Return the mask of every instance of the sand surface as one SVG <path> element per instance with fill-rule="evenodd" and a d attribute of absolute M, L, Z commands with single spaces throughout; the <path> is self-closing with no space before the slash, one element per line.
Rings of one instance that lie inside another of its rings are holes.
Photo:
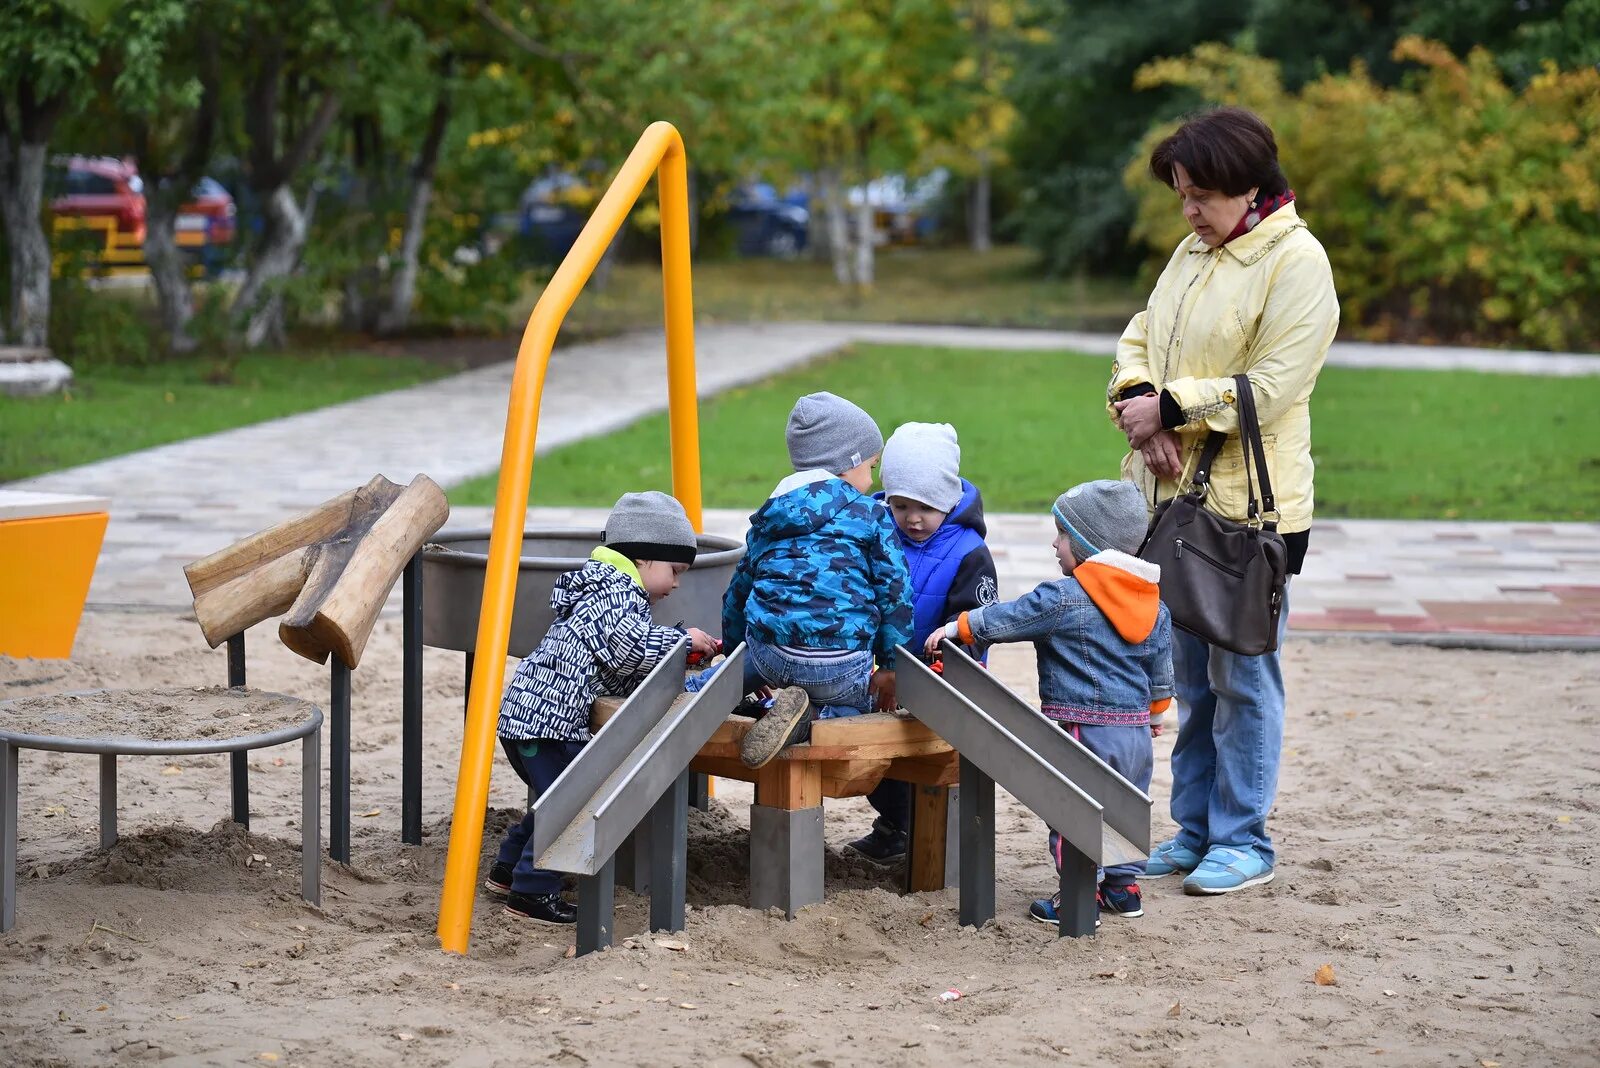
<path fill-rule="evenodd" d="M 52 1065 L 164 1060 L 172 1064 L 388 1065 L 505 1064 L 854 1065 L 858 1064 L 1385 1065 L 1600 1064 L 1600 700 L 1600 656 L 1446 651 L 1355 642 L 1293 642 L 1285 653 L 1291 691 L 1282 784 L 1273 826 L 1281 857 L 1274 885 L 1223 899 L 1186 898 L 1174 880 L 1147 881 L 1144 919 L 1108 919 L 1094 940 L 1058 940 L 1022 912 L 1051 882 L 1040 821 L 1003 794 L 998 798 L 998 922 L 979 932 L 957 928 L 955 891 L 899 897 L 896 879 L 839 851 L 870 819 L 863 800 L 827 803 L 828 899 L 792 921 L 745 909 L 748 787 L 730 782 L 692 826 L 689 925 L 670 949 L 645 932 L 646 903 L 620 888 L 617 948 L 579 960 L 564 959 L 571 931 L 516 924 L 480 893 L 470 958 L 441 954 L 433 934 L 460 734 L 462 655 L 428 651 L 424 845 L 399 844 L 399 621 L 383 620 L 354 679 L 353 867 L 324 863 L 324 908 L 299 902 L 299 744 L 252 753 L 253 833 L 228 824 L 227 756 L 122 759 L 120 843 L 98 852 L 95 757 L 25 751 L 20 756 L 18 924 L 0 940 L 0 1065 Z M 99 612 L 86 615 L 73 662 L 0 661 L 0 698 L 100 687 L 204 686 L 226 681 L 225 651 L 207 651 L 194 624 L 165 614 Z M 249 634 L 250 684 L 326 703 L 327 671 L 282 649 L 270 624 Z M 498 758 L 485 850 L 517 813 L 521 785 Z M 1165 837 L 1171 732 L 1157 740 L 1156 836 Z M 1011 648 L 995 656 L 994 669 L 1031 694 L 1031 654 Z M 1313 982 L 1325 964 L 1337 985 Z"/>

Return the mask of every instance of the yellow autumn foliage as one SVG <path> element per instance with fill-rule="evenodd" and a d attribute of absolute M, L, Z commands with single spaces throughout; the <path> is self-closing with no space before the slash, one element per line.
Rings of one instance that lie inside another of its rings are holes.
<path fill-rule="evenodd" d="M 1186 86 L 1211 102 L 1249 106 L 1272 125 L 1299 209 L 1330 254 L 1348 331 L 1371 338 L 1503 343 L 1553 349 L 1596 347 L 1600 342 L 1600 70 L 1559 71 L 1550 65 L 1519 92 L 1507 84 L 1490 54 L 1478 48 L 1462 60 L 1437 42 L 1409 36 L 1397 44 L 1394 57 L 1420 65 L 1398 88 L 1378 85 L 1360 64 L 1286 93 L 1275 62 L 1210 43 L 1184 57 L 1155 60 L 1138 71 L 1136 87 Z M 1145 165 L 1151 148 L 1176 125 L 1166 122 L 1150 130 L 1124 177 L 1140 204 L 1133 236 L 1149 245 L 1157 268 L 1187 231 L 1174 194 L 1151 180 Z"/>

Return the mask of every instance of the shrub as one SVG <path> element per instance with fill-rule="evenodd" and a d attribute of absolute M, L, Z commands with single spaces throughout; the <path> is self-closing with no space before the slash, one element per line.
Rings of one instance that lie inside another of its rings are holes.
<path fill-rule="evenodd" d="M 1396 45 L 1394 58 L 1421 66 L 1394 89 L 1377 85 L 1359 62 L 1346 73 L 1325 75 L 1295 93 L 1285 92 L 1275 62 L 1213 44 L 1141 67 L 1135 86 L 1186 86 L 1208 100 L 1251 107 L 1273 125 L 1298 207 L 1330 254 L 1348 331 L 1375 339 L 1413 339 L 1520 344 L 1543 348 L 1592 348 L 1600 331 L 1600 70 L 1558 71 L 1551 63 L 1519 93 L 1508 87 L 1492 55 L 1479 48 L 1462 61 L 1438 43 L 1408 36 Z M 1144 166 L 1151 148 L 1175 126 L 1168 122 L 1150 129 L 1123 178 L 1140 203 L 1134 235 L 1149 244 L 1160 264 L 1187 230 L 1170 192 L 1151 181 Z"/>

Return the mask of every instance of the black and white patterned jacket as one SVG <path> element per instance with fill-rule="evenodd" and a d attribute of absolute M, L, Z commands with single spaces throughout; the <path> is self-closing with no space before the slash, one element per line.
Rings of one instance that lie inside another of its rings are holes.
<path fill-rule="evenodd" d="M 599 547 L 583 567 L 560 576 L 550 597 L 555 620 L 536 649 L 519 663 L 503 697 L 497 731 L 500 736 L 515 740 L 588 741 L 591 704 L 599 694 L 626 695 L 634 690 L 685 634 L 677 628 L 652 625 L 649 600 L 639 581 L 633 563 L 610 549 Z"/>

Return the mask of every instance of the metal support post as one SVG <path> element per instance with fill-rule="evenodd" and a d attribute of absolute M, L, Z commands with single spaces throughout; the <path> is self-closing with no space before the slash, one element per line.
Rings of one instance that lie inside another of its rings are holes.
<path fill-rule="evenodd" d="M 655 931 L 681 931 L 685 925 L 687 818 L 690 773 L 684 772 L 677 777 L 654 805 L 646 822 L 651 826 L 649 852 L 650 930 Z"/>
<path fill-rule="evenodd" d="M 117 794 L 117 757 L 115 753 L 103 753 L 99 756 L 100 773 L 99 828 L 101 849 L 109 849 L 117 840 L 118 805 Z"/>
<path fill-rule="evenodd" d="M 231 793 L 233 820 L 248 830 L 249 820 L 248 753 L 244 751 L 230 753 L 231 773 Z M 227 639 L 228 682 L 229 688 L 243 688 L 246 684 L 245 635 L 241 632 Z"/>
<path fill-rule="evenodd" d="M 302 739 L 302 898 L 317 907 L 321 902 L 320 868 L 321 864 L 321 825 L 320 821 L 321 761 L 320 731 L 312 731 Z"/>
<path fill-rule="evenodd" d="M 614 858 L 610 858 L 591 876 L 578 876 L 578 907 L 576 941 L 576 954 L 581 955 L 607 948 L 612 944 L 614 916 Z"/>
<path fill-rule="evenodd" d="M 700 811 L 705 812 L 709 810 L 710 798 L 710 776 L 703 773 L 692 773 L 689 804 Z"/>
<path fill-rule="evenodd" d="M 615 864 L 615 880 L 617 884 L 627 887 L 637 894 L 642 895 L 649 894 L 651 887 L 651 853 L 652 827 L 648 817 L 631 832 L 614 856 Z"/>
<path fill-rule="evenodd" d="M 1059 874 L 1060 904 L 1058 908 L 1058 937 L 1082 937 L 1094 935 L 1098 916 L 1097 893 L 1098 864 L 1062 839 L 1062 863 Z"/>
<path fill-rule="evenodd" d="M 0 740 L 0 934 L 13 928 L 15 920 L 18 793 L 18 748 L 4 740 Z"/>
<path fill-rule="evenodd" d="M 350 861 L 350 749 L 351 683 L 350 670 L 335 654 L 331 659 L 330 698 L 330 801 L 329 853 L 334 860 L 345 863 Z"/>
<path fill-rule="evenodd" d="M 995 917 L 995 863 L 994 780 L 963 756 L 959 764 L 960 792 L 959 796 L 960 858 L 959 923 L 964 926 L 981 927 Z"/>
<path fill-rule="evenodd" d="M 421 844 L 422 804 L 422 725 L 422 584 L 420 558 L 419 554 L 413 556 L 404 569 L 402 579 L 403 682 L 402 705 L 402 787 L 401 836 L 404 843 L 416 845 Z"/>
<path fill-rule="evenodd" d="M 750 808 L 751 832 L 751 874 L 750 893 L 751 907 L 760 910 L 778 906 L 792 920 L 800 907 L 823 900 L 824 868 L 823 810 L 820 806 L 792 810 L 756 804 Z"/>

